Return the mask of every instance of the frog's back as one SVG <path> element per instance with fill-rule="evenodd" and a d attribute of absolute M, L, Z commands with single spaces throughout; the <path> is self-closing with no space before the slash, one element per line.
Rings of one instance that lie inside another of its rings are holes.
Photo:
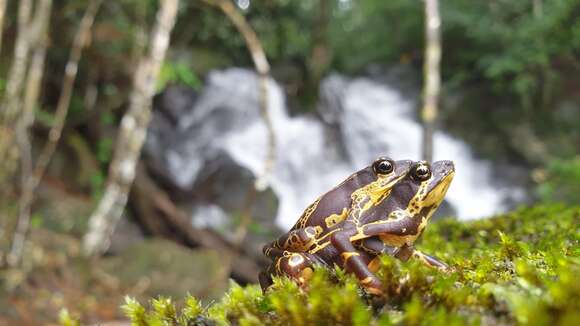
<path fill-rule="evenodd" d="M 377 177 L 370 166 L 353 174 L 331 190 L 320 196 L 317 200 L 307 207 L 296 223 L 289 231 L 306 228 L 310 226 L 319 229 L 318 236 L 326 234 L 329 230 L 334 229 L 341 224 L 347 216 L 352 202 L 351 196 L 354 191 L 376 180 Z"/>

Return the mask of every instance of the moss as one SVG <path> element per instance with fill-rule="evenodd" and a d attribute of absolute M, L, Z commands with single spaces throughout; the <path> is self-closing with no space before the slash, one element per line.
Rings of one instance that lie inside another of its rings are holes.
<path fill-rule="evenodd" d="M 379 274 L 384 283 L 386 295 L 384 299 L 370 298 L 359 289 L 356 280 L 339 269 L 331 272 L 322 269 L 316 271 L 307 291 L 302 291 L 292 282 L 284 278 L 275 279 L 274 288 L 264 296 L 257 285 L 242 287 L 232 282 L 228 292 L 221 300 L 203 309 L 195 299 L 188 297 L 183 308 L 175 308 L 169 299 L 164 298 L 153 300 L 147 309 L 129 298 L 124 309 L 135 325 L 153 324 L 182 325 L 234 324 L 245 325 L 389 325 L 393 324 L 416 325 L 514 324 L 547 325 L 572 325 L 580 321 L 580 254 L 579 245 L 580 207 L 549 205 L 520 209 L 508 214 L 483 220 L 464 222 L 449 219 L 437 222 L 430 226 L 417 247 L 450 263 L 454 272 L 443 274 L 412 261 L 405 263 L 382 256 Z M 160 302 L 169 307 L 159 309 Z"/>

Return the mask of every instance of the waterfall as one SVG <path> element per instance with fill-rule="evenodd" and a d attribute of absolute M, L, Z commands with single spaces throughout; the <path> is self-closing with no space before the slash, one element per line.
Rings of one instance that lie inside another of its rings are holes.
<path fill-rule="evenodd" d="M 335 75 L 325 79 L 322 88 L 326 95 L 326 108 L 319 111 L 325 123 L 313 115 L 289 117 L 283 92 L 275 81 L 269 80 L 269 108 L 277 139 L 277 161 L 269 184 L 279 202 L 276 220 L 281 227 L 287 228 L 293 225 L 305 207 L 353 172 L 367 165 L 381 154 L 397 159 L 420 159 L 421 127 L 414 117 L 415 102 L 388 85 L 365 78 L 348 79 Z M 257 175 L 262 171 L 267 147 L 266 128 L 259 115 L 256 75 L 251 71 L 234 68 L 222 71 L 214 71 L 208 76 L 207 86 L 189 110 L 181 112 L 177 129 L 172 131 L 171 141 L 164 145 L 154 130 L 148 140 L 148 149 L 155 151 L 174 183 L 181 186 L 193 185 L 205 161 L 219 153 L 226 153 L 233 161 Z M 465 219 L 487 216 L 505 210 L 505 198 L 521 195 L 522 191 L 514 187 L 498 187 L 494 181 L 491 162 L 475 159 L 466 143 L 438 131 L 434 137 L 435 158 L 455 161 L 456 175 L 446 197 L 460 218 Z M 329 125 L 335 125 L 339 137 L 329 137 Z"/>

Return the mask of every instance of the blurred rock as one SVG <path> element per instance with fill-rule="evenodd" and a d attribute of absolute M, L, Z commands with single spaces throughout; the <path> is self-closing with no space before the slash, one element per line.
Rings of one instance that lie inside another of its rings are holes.
<path fill-rule="evenodd" d="M 107 250 L 107 254 L 111 254 L 115 255 L 119 254 L 129 247 L 138 243 L 144 240 L 144 235 L 140 227 L 130 218 L 125 214 L 124 214 L 117 225 L 115 229 L 111 238 L 111 242 L 109 247 Z"/>
<path fill-rule="evenodd" d="M 209 300 L 217 298 L 226 291 L 229 273 L 225 269 L 227 265 L 220 253 L 210 250 L 194 250 L 188 249 L 166 240 L 155 239 L 141 242 L 130 247 L 116 256 L 103 259 L 101 265 L 104 271 L 118 278 L 122 288 L 130 288 L 137 292 L 154 297 L 160 295 L 180 297 L 187 293 Z"/>
<path fill-rule="evenodd" d="M 234 160 L 229 152 L 224 149 L 229 137 L 233 137 L 250 126 L 262 122 L 253 85 L 240 85 L 239 89 L 229 89 L 220 83 L 220 76 L 214 77 L 200 94 L 189 88 L 181 86 L 170 86 L 162 93 L 155 98 L 153 115 L 144 149 L 145 162 L 148 169 L 155 177 L 155 181 L 161 184 L 178 204 L 191 212 L 192 223 L 198 227 L 210 227 L 220 231 L 225 237 L 231 237 L 237 227 L 241 214 L 250 213 L 252 220 L 252 237 L 249 237 L 244 245 L 253 247 L 258 251 L 267 238 L 262 235 L 277 232 L 275 222 L 278 206 L 278 199 L 271 189 L 261 192 L 253 193 L 255 179 L 254 173 Z M 240 70 L 245 78 L 250 72 Z"/>
<path fill-rule="evenodd" d="M 81 194 L 69 192 L 60 180 L 47 177 L 38 187 L 35 205 L 35 214 L 32 215 L 31 226 L 42 226 L 52 231 L 72 234 L 80 236 L 84 234 L 87 225 L 88 219 L 93 209 L 93 202 L 90 197 Z M 37 218 L 42 215 L 42 218 Z"/>

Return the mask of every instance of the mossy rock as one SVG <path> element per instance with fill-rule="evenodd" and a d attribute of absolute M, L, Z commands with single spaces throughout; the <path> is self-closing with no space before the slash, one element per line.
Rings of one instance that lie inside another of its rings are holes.
<path fill-rule="evenodd" d="M 223 294 L 227 288 L 227 277 L 229 273 L 226 269 L 222 258 L 218 252 L 211 250 L 194 250 L 188 249 L 166 240 L 156 239 L 147 240 L 131 246 L 117 256 L 107 258 L 103 260 L 102 267 L 106 272 L 117 277 L 127 288 L 140 287 L 145 289 L 144 295 L 155 296 L 183 296 L 186 292 L 209 300 L 217 298 Z"/>
<path fill-rule="evenodd" d="M 487 219 L 467 222 L 448 219 L 437 222 L 430 226 L 417 247 L 450 263 L 454 271 L 444 275 L 415 262 L 402 263 L 387 257 L 383 257 L 379 275 L 384 282 L 386 297 L 381 300 L 370 298 L 363 293 L 354 279 L 339 269 L 332 272 L 321 270 L 316 271 L 307 291 L 302 291 L 292 282 L 284 278 L 276 279 L 274 288 L 264 295 L 257 285 L 242 287 L 233 283 L 228 293 L 216 303 L 203 308 L 195 298 L 188 298 L 183 308 L 178 309 L 169 298 L 155 299 L 147 309 L 129 298 L 124 308 L 135 325 L 163 324 L 174 325 L 232 324 L 237 325 L 458 325 L 472 324 L 495 325 L 523 324 L 528 325 L 578 325 L 580 321 L 580 246 L 580 208 L 552 205 L 520 209 L 512 213 Z"/>

